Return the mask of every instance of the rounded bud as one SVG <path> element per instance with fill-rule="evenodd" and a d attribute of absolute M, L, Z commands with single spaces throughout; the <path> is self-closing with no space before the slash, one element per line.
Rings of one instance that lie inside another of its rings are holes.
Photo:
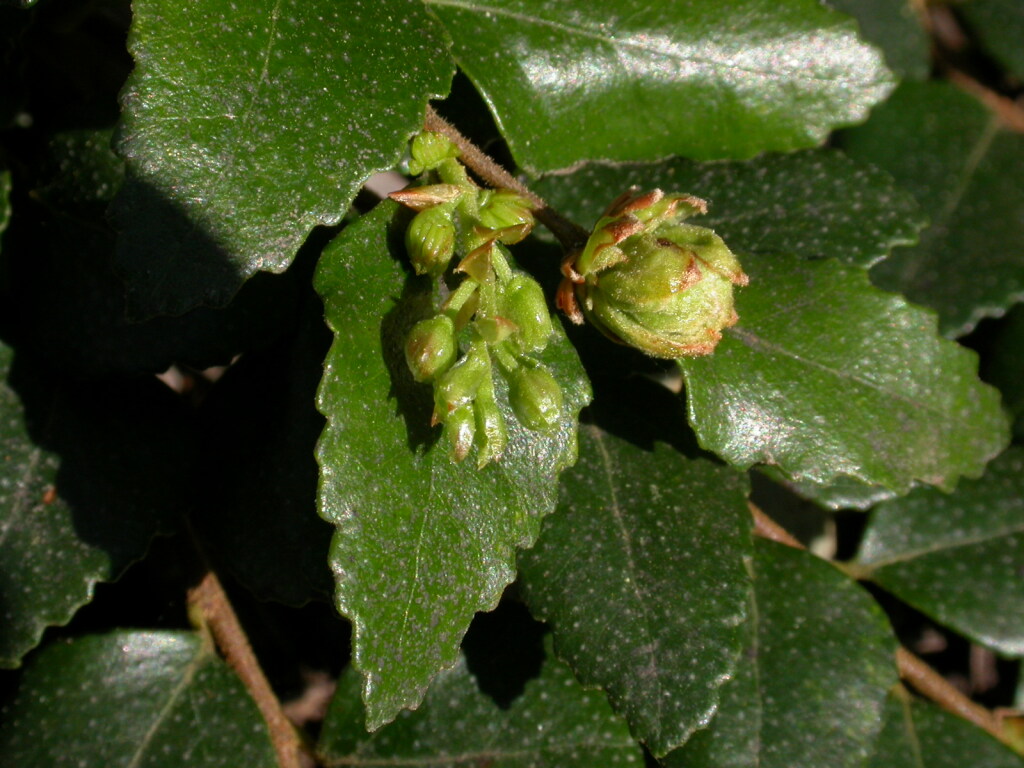
<path fill-rule="evenodd" d="M 439 315 L 418 322 L 411 330 L 406 340 L 405 351 L 406 361 L 414 379 L 418 382 L 430 382 L 448 370 L 455 361 L 458 350 L 454 322 L 447 315 Z"/>
<path fill-rule="evenodd" d="M 444 160 L 460 156 L 457 147 L 446 137 L 439 133 L 424 131 L 414 137 L 411 144 L 411 158 L 409 164 L 409 172 L 413 175 L 418 175 L 426 171 L 435 170 Z"/>
<path fill-rule="evenodd" d="M 543 366 L 535 367 L 519 367 L 508 378 L 510 403 L 517 418 L 526 427 L 535 431 L 550 431 L 557 426 L 562 410 L 563 399 L 561 388 L 550 372 Z"/>
<path fill-rule="evenodd" d="M 419 211 L 415 216 L 406 231 L 405 242 L 412 264 L 417 274 L 429 274 L 436 277 L 445 271 L 454 253 L 456 238 L 456 232 L 451 209 L 446 206 L 440 205 Z"/>
<path fill-rule="evenodd" d="M 627 258 L 602 272 L 599 277 L 591 276 L 577 288 L 584 315 L 612 339 L 636 347 L 653 356 L 672 359 L 707 354 L 713 351 L 721 337 L 721 330 L 734 324 L 737 318 L 734 308 L 733 284 L 746 284 L 746 277 L 722 240 L 709 229 L 688 225 L 676 225 L 670 229 L 661 228 L 653 235 L 640 235 L 624 241 L 620 246 Z"/>
<path fill-rule="evenodd" d="M 500 313 L 518 328 L 514 336 L 515 343 L 521 353 L 526 354 L 542 351 L 547 345 L 553 331 L 552 322 L 543 291 L 540 285 L 525 273 L 516 272 L 502 292 Z"/>

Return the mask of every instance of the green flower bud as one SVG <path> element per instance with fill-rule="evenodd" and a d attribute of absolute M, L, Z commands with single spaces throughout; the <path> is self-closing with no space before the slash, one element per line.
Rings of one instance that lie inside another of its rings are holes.
<path fill-rule="evenodd" d="M 526 427 L 535 431 L 549 431 L 557 426 L 562 409 L 563 398 L 561 388 L 548 370 L 542 366 L 535 367 L 519 367 L 508 378 L 510 403 L 517 418 Z"/>
<path fill-rule="evenodd" d="M 473 406 L 476 419 L 477 441 L 479 446 L 478 461 L 478 468 L 482 468 L 492 461 L 496 461 L 500 459 L 507 444 L 507 430 L 504 418 L 501 413 L 494 398 L 493 387 L 489 377 L 480 389 Z"/>
<path fill-rule="evenodd" d="M 522 240 L 533 229 L 534 221 L 530 200 L 510 190 L 500 189 L 498 190 L 485 190 L 480 193 L 478 205 L 478 218 L 481 225 L 489 230 L 508 230 L 502 237 L 502 242 L 511 244 Z"/>
<path fill-rule="evenodd" d="M 411 158 L 409 164 L 409 172 L 413 175 L 418 175 L 424 172 L 436 169 L 441 163 L 450 158 L 456 158 L 460 155 L 457 147 L 445 136 L 438 133 L 423 131 L 414 137 L 411 144 Z"/>
<path fill-rule="evenodd" d="M 471 347 L 469 353 L 456 362 L 437 382 L 434 390 L 435 412 L 435 421 L 446 421 L 450 413 L 461 407 L 473 402 L 481 386 L 490 376 L 490 361 L 483 343 Z"/>
<path fill-rule="evenodd" d="M 440 315 L 418 322 L 411 330 L 407 338 L 405 348 L 406 362 L 416 382 L 432 381 L 449 369 L 456 359 L 458 346 L 455 336 L 455 327 L 451 318 L 445 315 Z"/>
<path fill-rule="evenodd" d="M 642 234 L 621 244 L 627 259 L 601 273 L 598 279 L 589 279 L 581 286 L 583 314 L 610 338 L 636 347 L 653 356 L 671 359 L 712 353 L 721 337 L 721 330 L 734 324 L 737 318 L 734 308 L 733 284 L 745 284 L 746 280 L 735 259 L 722 240 L 709 229 L 687 225 L 676 225 L 670 230 L 658 229 L 659 237 Z"/>
<path fill-rule="evenodd" d="M 443 432 L 444 437 L 452 448 L 452 457 L 454 461 L 461 462 L 467 456 L 473 445 L 476 427 L 476 418 L 473 405 L 464 405 L 449 413 L 444 423 Z"/>
<path fill-rule="evenodd" d="M 521 354 L 527 354 L 542 351 L 547 345 L 553 331 L 552 322 L 543 291 L 539 284 L 525 273 L 517 272 L 504 288 L 501 298 L 501 314 L 519 328 L 513 339 Z"/>
<path fill-rule="evenodd" d="M 417 274 L 429 274 L 436 277 L 442 274 L 446 269 L 455 249 L 456 232 L 451 209 L 447 206 L 439 205 L 419 211 L 415 216 L 406 231 L 405 240 L 410 259 Z"/>
<path fill-rule="evenodd" d="M 576 320 L 580 312 L 610 339 L 636 347 L 650 355 L 672 359 L 711 353 L 721 338 L 721 330 L 736 323 L 732 286 L 748 284 L 736 257 L 712 230 L 679 222 L 684 217 L 704 210 L 703 200 L 681 195 L 665 196 L 657 190 L 646 195 L 624 198 L 602 219 L 578 258 L 563 269 L 567 277 L 559 293 L 559 305 Z"/>

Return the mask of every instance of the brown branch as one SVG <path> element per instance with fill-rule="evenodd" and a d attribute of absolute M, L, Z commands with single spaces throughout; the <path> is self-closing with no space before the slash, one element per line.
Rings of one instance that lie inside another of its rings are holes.
<path fill-rule="evenodd" d="M 948 68 L 946 74 L 950 81 L 969 94 L 973 96 L 993 112 L 1006 128 L 1017 133 L 1024 133 L 1024 109 L 1015 101 L 997 93 L 963 72 L 953 68 Z"/>
<path fill-rule="evenodd" d="M 300 755 L 301 744 L 297 732 L 285 715 L 278 700 L 258 663 L 243 629 L 218 579 L 212 570 L 207 570 L 200 583 L 188 592 L 188 604 L 207 628 L 230 666 L 234 669 L 258 707 L 267 724 L 280 768 L 301 768 Z"/>
<path fill-rule="evenodd" d="M 536 218 L 553 233 L 566 251 L 572 251 L 582 246 L 589 236 L 589 232 L 551 208 L 546 202 L 495 162 L 432 108 L 428 104 L 424 125 L 426 130 L 443 134 L 453 142 L 460 150 L 460 160 L 483 180 L 492 187 L 510 189 L 527 198 L 533 204 Z"/>
<path fill-rule="evenodd" d="M 901 645 L 897 650 L 896 661 L 901 678 L 912 685 L 919 693 L 947 711 L 976 725 L 1015 751 L 1021 751 L 1004 732 L 998 716 L 986 708 L 970 700 L 927 664 Z M 752 502 L 748 502 L 754 521 L 754 531 L 755 535 L 798 549 L 807 548 Z"/>

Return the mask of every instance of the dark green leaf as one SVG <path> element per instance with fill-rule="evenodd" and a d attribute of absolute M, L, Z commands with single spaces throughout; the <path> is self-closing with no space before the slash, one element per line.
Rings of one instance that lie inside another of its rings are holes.
<path fill-rule="evenodd" d="M 519 164 L 535 174 L 591 160 L 653 160 L 675 154 L 702 159 L 751 157 L 768 150 L 790 150 L 820 144 L 834 127 L 862 121 L 870 107 L 885 97 L 894 83 L 878 52 L 858 39 L 855 22 L 810 0 L 738 0 L 728 3 L 651 3 L 640 0 L 577 0 L 556 4 L 535 0 L 517 0 L 496 5 L 464 0 L 426 0 L 451 33 L 455 58 L 488 100 Z"/>
<path fill-rule="evenodd" d="M 95 583 L 116 578 L 129 564 L 144 554 L 153 536 L 169 529 L 176 515 L 188 509 L 182 487 L 188 453 L 181 412 L 172 393 L 155 380 L 97 386 L 58 382 L 50 372 L 13 355 L 11 349 L 0 344 L 0 374 L 8 380 L 0 386 L 0 542 L 0 667 L 18 666 L 21 656 L 38 643 L 45 626 L 65 624 L 79 607 L 90 601 Z"/>
<path fill-rule="evenodd" d="M 762 465 L 759 469 L 764 475 L 785 486 L 794 493 L 817 504 L 822 507 L 830 510 L 849 509 L 866 510 L 878 503 L 896 496 L 896 492 L 877 486 L 869 485 L 848 476 L 843 476 L 826 485 L 821 485 L 808 480 L 796 481 L 790 479 L 776 467 Z"/>
<path fill-rule="evenodd" d="M 927 78 L 930 72 L 929 40 L 918 15 L 924 9 L 911 0 L 826 0 L 826 5 L 855 17 L 865 38 L 883 50 L 887 64 L 899 77 L 920 80 Z"/>
<path fill-rule="evenodd" d="M 437 677 L 418 711 L 401 713 L 396 721 L 373 735 L 367 735 L 359 700 L 360 677 L 351 667 L 342 677 L 325 720 L 319 748 L 329 765 L 420 766 L 424 768 L 456 768 L 467 765 L 494 768 L 591 768 L 595 766 L 640 766 L 644 763 L 641 750 L 600 692 L 585 692 L 565 666 L 551 658 L 544 665 L 540 678 L 529 681 L 522 696 L 515 700 L 508 710 L 503 710 L 478 689 L 463 660 Z"/>
<path fill-rule="evenodd" d="M 720 709 L 708 729 L 699 732 L 680 750 L 671 754 L 664 764 L 670 768 L 850 768 L 862 766 L 879 731 L 886 694 L 897 679 L 894 658 L 896 642 L 882 612 L 867 593 L 833 567 L 806 552 L 758 539 L 755 544 L 749 645 L 734 679 L 723 687 Z"/>
<path fill-rule="evenodd" d="M 548 176 L 535 185 L 535 190 L 559 211 L 589 228 L 613 199 L 632 185 L 688 193 L 709 200 L 710 213 L 693 222 L 716 230 L 736 253 L 790 253 L 807 258 L 834 257 L 847 263 L 869 266 L 884 258 L 895 245 L 913 244 L 924 221 L 912 196 L 896 187 L 886 173 L 855 163 L 837 151 L 823 150 L 783 155 L 769 155 L 745 162 L 699 163 L 681 159 L 655 165 L 608 166 L 590 165 L 568 176 Z"/>
<path fill-rule="evenodd" d="M 132 768 L 143 765 L 158 768 L 272 767 L 278 765 L 262 716 L 236 676 L 217 656 L 211 644 L 188 632 L 123 631 L 106 635 L 95 635 L 69 641 L 59 640 L 48 646 L 27 665 L 16 699 L 4 709 L 0 731 L 0 752 L 11 766 L 46 766 L 73 765 L 79 768 Z"/>
<path fill-rule="evenodd" d="M 520 585 L 532 614 L 553 625 L 559 655 L 569 662 L 581 683 L 603 687 L 617 711 L 624 713 L 634 733 L 657 756 L 681 745 L 693 732 L 707 724 L 717 704 L 719 687 L 731 676 L 743 639 L 749 581 L 741 560 L 750 554 L 750 518 L 743 475 L 704 460 L 690 460 L 662 445 L 650 454 L 593 427 L 582 429 L 580 462 L 564 479 L 558 514 L 548 519 L 537 548 L 520 556 Z"/>
<path fill-rule="evenodd" d="M 916 481 L 951 489 L 961 475 L 979 477 L 986 462 L 1006 446 L 1008 429 L 997 391 L 977 380 L 977 355 L 936 335 L 934 314 L 872 287 L 863 271 L 828 261 L 804 261 L 789 257 L 746 256 L 742 263 L 752 282 L 737 295 L 738 326 L 730 328 L 712 356 L 679 360 L 686 382 L 690 420 L 703 446 L 744 469 L 758 462 L 776 466 L 793 479 L 829 484 L 845 476 L 905 494 Z"/>
<path fill-rule="evenodd" d="M 976 100 L 948 83 L 906 83 L 875 113 L 868 124 L 845 135 L 845 146 L 852 156 L 886 169 L 915 196 L 932 221 L 915 248 L 897 251 L 871 275 L 883 288 L 901 292 L 913 301 L 935 308 L 940 314 L 940 330 L 950 338 L 969 332 L 982 317 L 1002 315 L 1011 304 L 1024 299 L 1024 190 L 1017 170 L 1024 165 L 1024 136 L 1001 129 L 999 120 Z"/>
<path fill-rule="evenodd" d="M 1018 0 L 972 0 L 956 6 L 974 34 L 976 41 L 1001 64 L 1007 68 L 1018 80 L 1024 79 L 1024 46 L 1020 45 L 1024 37 L 1024 8 Z"/>
<path fill-rule="evenodd" d="M 1024 761 L 983 731 L 960 718 L 946 712 L 927 702 L 915 699 L 901 686 L 888 700 L 885 710 L 885 724 L 867 768 L 963 768 L 968 765 L 989 768 L 1022 768 Z"/>
<path fill-rule="evenodd" d="M 498 402 L 509 428 L 509 446 L 501 461 L 478 471 L 473 458 L 453 465 L 438 430 L 429 428 L 433 402 L 429 385 L 414 384 L 402 354 L 406 333 L 429 310 L 430 281 L 410 278 L 403 266 L 402 221 L 394 219 L 396 204 L 383 203 L 348 229 L 327 248 L 317 272 L 317 289 L 325 301 L 327 322 L 335 333 L 319 395 L 319 408 L 329 421 L 317 450 L 321 467 L 320 514 L 337 527 L 330 557 L 337 584 L 336 605 L 355 624 L 354 663 L 363 674 L 368 727 L 376 728 L 420 701 L 432 676 L 456 661 L 459 643 L 475 611 L 491 609 L 514 576 L 515 548 L 531 547 L 539 533 L 541 519 L 555 509 L 558 473 L 576 460 L 576 414 L 589 398 L 589 386 L 574 351 L 560 331 L 540 358 L 561 384 L 566 402 L 560 422 L 552 434 L 530 432 L 518 424 L 507 403 L 503 380 L 497 376 Z"/>
<path fill-rule="evenodd" d="M 962 482 L 951 496 L 931 489 L 921 489 L 904 498 L 880 505 L 872 515 L 857 561 L 866 576 L 914 607 L 967 636 L 1002 653 L 1024 656 L 1024 448 L 1012 447 L 991 463 L 988 471 L 981 479 Z"/>
<path fill-rule="evenodd" d="M 243 281 L 258 271 L 283 272 L 314 225 L 337 223 L 360 185 L 373 172 L 396 164 L 410 135 L 420 127 L 426 98 L 445 94 L 453 72 L 440 29 L 418 0 L 351 1 L 343 5 L 327 0 L 246 3 L 243 10 L 228 0 L 183 3 L 161 0 L 135 2 L 130 48 L 137 64 L 123 94 L 124 115 L 119 147 L 128 162 L 130 182 L 122 192 L 117 216 L 124 233 L 117 264 L 129 283 L 130 307 L 139 314 L 178 313 L 200 304 L 225 304 Z"/>

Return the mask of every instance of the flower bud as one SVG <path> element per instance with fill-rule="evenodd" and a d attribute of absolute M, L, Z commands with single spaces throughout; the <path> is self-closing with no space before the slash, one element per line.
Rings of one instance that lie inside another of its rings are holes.
<path fill-rule="evenodd" d="M 469 353 L 456 362 L 437 382 L 434 389 L 435 421 L 445 421 L 450 413 L 459 408 L 473 402 L 480 387 L 490 377 L 490 361 L 483 344 L 472 346 Z"/>
<path fill-rule="evenodd" d="M 737 322 L 733 299 L 733 285 L 746 285 L 748 281 L 737 260 L 719 236 L 709 229 L 681 223 L 682 218 L 707 210 L 703 200 L 685 195 L 665 195 L 658 190 L 639 196 L 633 191 L 616 201 L 598 225 L 578 257 L 562 268 L 567 278 L 559 292 L 559 305 L 579 322 L 579 311 L 612 340 L 634 346 L 650 355 L 671 359 L 712 353 L 721 336 L 721 330 Z"/>
<path fill-rule="evenodd" d="M 453 461 L 460 462 L 467 456 L 473 445 L 476 427 L 476 418 L 473 405 L 464 405 L 449 413 L 444 423 L 443 432 L 444 437 L 451 447 Z"/>
<path fill-rule="evenodd" d="M 423 131 L 414 137 L 411 144 L 411 158 L 409 164 L 409 172 L 413 175 L 418 175 L 426 171 L 434 170 L 446 159 L 459 157 L 459 150 L 448 138 L 441 134 L 427 131 Z"/>
<path fill-rule="evenodd" d="M 620 244 L 627 259 L 603 271 L 597 279 L 588 279 L 576 292 L 582 295 L 583 314 L 612 339 L 634 346 L 651 355 L 668 359 L 709 354 L 721 338 L 721 330 L 734 324 L 737 320 L 733 299 L 733 284 L 746 285 L 746 277 L 722 240 L 709 229 L 687 225 L 658 228 L 657 235 L 638 235 Z"/>
<path fill-rule="evenodd" d="M 517 272 L 504 288 L 502 295 L 501 313 L 519 329 L 514 335 L 515 343 L 521 353 L 526 354 L 542 351 L 547 345 L 553 330 L 551 318 L 542 289 L 538 283 L 526 274 Z"/>
<path fill-rule="evenodd" d="M 416 274 L 429 274 L 436 277 L 442 274 L 446 269 L 455 249 L 456 232 L 451 211 L 447 206 L 439 205 L 419 211 L 414 218 L 407 229 L 405 239 L 407 249 Z"/>
<path fill-rule="evenodd" d="M 405 348 L 406 362 L 416 382 L 432 381 L 449 369 L 456 359 L 458 345 L 455 336 L 455 328 L 452 319 L 445 315 L 439 315 L 418 322 L 411 330 L 407 338 Z"/>
<path fill-rule="evenodd" d="M 482 468 L 492 461 L 496 461 L 501 458 L 507 443 L 507 430 L 504 418 L 501 413 L 494 398 L 493 387 L 489 378 L 480 389 L 473 406 L 476 419 L 477 441 L 479 446 L 478 461 L 478 468 Z"/>
<path fill-rule="evenodd" d="M 478 218 L 481 225 L 492 230 L 508 230 L 509 234 L 503 236 L 502 241 L 510 244 L 522 240 L 535 225 L 530 200 L 510 190 L 482 190 L 479 199 Z"/>
<path fill-rule="evenodd" d="M 519 367 L 509 377 L 509 398 L 513 411 L 520 422 L 529 429 L 536 431 L 549 431 L 557 426 L 561 412 L 563 399 L 561 388 L 548 370 L 542 366 L 535 367 Z"/>

